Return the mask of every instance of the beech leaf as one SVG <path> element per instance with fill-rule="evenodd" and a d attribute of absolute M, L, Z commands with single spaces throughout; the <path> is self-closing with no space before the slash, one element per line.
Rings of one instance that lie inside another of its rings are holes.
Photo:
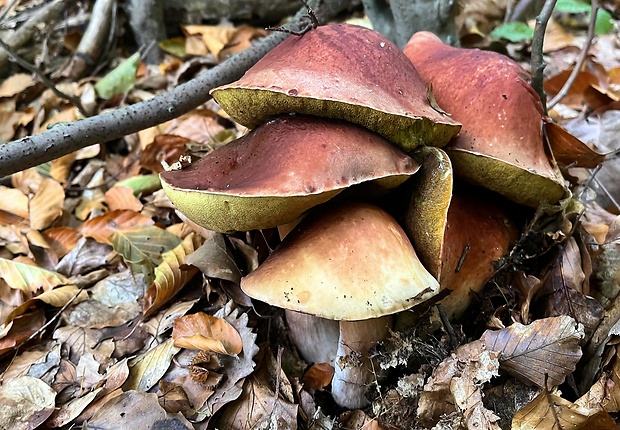
<path fill-rule="evenodd" d="M 572 318 L 567 316 L 559 317 L 540 319 L 527 326 L 516 323 L 507 328 L 495 331 L 486 330 L 481 339 L 488 349 L 499 353 L 500 368 L 526 384 L 535 384 L 540 387 L 545 387 L 545 382 L 551 387 L 559 385 L 564 382 L 565 377 L 574 371 L 577 363 L 583 354 L 578 343 L 584 338 L 584 327 Z"/>
<path fill-rule="evenodd" d="M 613 420 L 608 413 L 601 411 L 587 409 L 576 405 L 545 389 L 541 393 L 527 405 L 516 413 L 512 422 L 512 430 L 542 430 L 553 429 L 562 430 L 566 429 L 581 430 L 597 429 L 598 430 L 613 430 L 617 428 Z"/>
<path fill-rule="evenodd" d="M 64 189 L 57 181 L 45 177 L 41 182 L 36 193 L 29 203 L 30 221 L 31 228 L 38 230 L 46 228 L 57 218 L 62 214 L 62 208 L 65 197 Z"/>
<path fill-rule="evenodd" d="M 10 288 L 18 289 L 26 293 L 33 293 L 41 289 L 48 291 L 59 285 L 67 284 L 68 280 L 64 276 L 59 273 L 51 271 L 27 264 L 16 262 L 2 258 L 0 258 L 0 279 L 2 279 L 8 284 Z"/>
<path fill-rule="evenodd" d="M 192 253 L 200 244 L 201 238 L 194 234 L 190 234 L 176 247 L 162 255 L 163 261 L 155 270 L 155 279 L 153 283 L 147 290 L 144 297 L 144 312 L 145 316 L 149 316 L 161 306 L 169 300 L 199 271 L 196 267 L 185 265 L 185 259 L 187 255 Z"/>
<path fill-rule="evenodd" d="M 230 281 L 239 284 L 241 279 L 241 273 L 235 261 L 228 252 L 223 234 L 218 233 L 213 233 L 213 235 L 205 240 L 204 244 L 192 254 L 188 256 L 187 263 L 198 267 L 206 276 Z"/>
<path fill-rule="evenodd" d="M 172 335 L 175 340 L 175 346 L 179 347 L 231 355 L 236 355 L 242 352 L 242 341 L 241 337 L 234 327 L 224 319 L 215 317 L 201 312 L 199 313 L 186 316 L 176 319 Z"/>
<path fill-rule="evenodd" d="M 85 237 L 90 237 L 101 243 L 107 244 L 111 244 L 110 238 L 118 229 L 128 229 L 137 226 L 150 225 L 154 224 L 152 219 L 137 212 L 124 210 L 119 210 L 115 211 L 111 211 L 103 215 L 90 219 L 83 224 L 81 231 Z"/>
<path fill-rule="evenodd" d="M 159 382 L 169 367 L 173 357 L 180 350 L 174 344 L 173 338 L 166 341 L 158 345 L 139 356 L 129 362 L 130 374 L 123 387 L 125 391 L 130 390 L 147 391 Z"/>
<path fill-rule="evenodd" d="M 54 410 L 56 393 L 44 382 L 36 378 L 29 376 L 24 376 L 6 380 L 0 389 L 0 426 L 1 429 L 24 430 L 34 429 L 40 425 L 51 415 Z"/>

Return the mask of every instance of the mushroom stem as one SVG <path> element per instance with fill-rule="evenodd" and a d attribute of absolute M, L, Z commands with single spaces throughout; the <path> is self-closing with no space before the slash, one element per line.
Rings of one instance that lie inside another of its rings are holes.
<path fill-rule="evenodd" d="M 376 343 L 386 338 L 392 323 L 391 316 L 359 321 L 340 321 L 340 336 L 335 364 L 335 372 L 332 382 L 332 396 L 337 404 L 348 409 L 358 409 L 366 406 L 370 403 L 365 396 L 369 384 L 376 380 L 376 376 L 374 367 L 369 356 L 369 349 L 376 345 Z"/>
<path fill-rule="evenodd" d="M 337 354 L 339 335 L 339 325 L 338 321 L 330 320 L 299 312 L 286 310 L 286 317 L 289 329 L 289 337 L 299 352 L 302 358 L 309 364 L 320 363 L 326 363 L 333 365 Z"/>

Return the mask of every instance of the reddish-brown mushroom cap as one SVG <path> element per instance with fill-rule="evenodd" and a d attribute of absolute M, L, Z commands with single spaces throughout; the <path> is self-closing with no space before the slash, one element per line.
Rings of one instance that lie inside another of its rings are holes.
<path fill-rule="evenodd" d="M 256 127 L 270 117 L 293 112 L 345 120 L 356 123 L 377 132 L 407 151 L 421 144 L 444 146 L 458 131 L 460 125 L 444 114 L 433 109 L 428 101 L 426 88 L 415 69 L 399 49 L 377 32 L 356 25 L 339 24 L 318 27 L 300 37 L 292 36 L 267 54 L 238 81 L 212 90 L 213 97 L 232 118 L 250 128 Z"/>
<path fill-rule="evenodd" d="M 490 195 L 476 196 L 472 193 L 453 194 L 452 167 L 446 154 L 439 148 L 424 148 L 419 150 L 416 158 L 423 164 L 415 179 L 406 219 L 405 228 L 426 268 L 439 280 L 440 288 L 451 290 L 451 294 L 440 302 L 450 318 L 458 318 L 470 303 L 474 293 L 479 292 L 495 270 L 494 262 L 504 256 L 516 239 L 517 231 L 504 211 L 488 199 Z"/>
<path fill-rule="evenodd" d="M 407 309 L 437 293 L 438 283 L 419 261 L 413 248 L 402 228 L 387 212 L 373 205 L 360 203 L 349 203 L 309 214 L 285 239 L 277 250 L 256 270 L 241 280 L 241 288 L 251 297 L 282 308 L 302 312 L 329 319 L 352 321 L 369 319 L 391 314 Z"/>
<path fill-rule="evenodd" d="M 310 208 L 328 200 L 350 186 L 369 181 L 378 181 L 380 187 L 395 187 L 419 169 L 417 163 L 377 134 L 349 123 L 303 116 L 292 116 L 272 120 L 243 137 L 214 151 L 184 170 L 161 172 L 162 185 L 166 193 L 179 210 L 193 221 L 209 229 L 224 232 L 269 228 L 292 221 Z"/>
<path fill-rule="evenodd" d="M 432 84 L 434 96 L 440 106 L 452 114 L 453 118 L 463 124 L 460 134 L 446 148 L 457 174 L 472 182 L 500 193 L 518 203 L 535 206 L 543 202 L 555 203 L 567 194 L 560 174 L 550 163 L 546 153 L 542 135 L 543 111 L 540 99 L 527 81 L 527 74 L 517 63 L 500 54 L 471 49 L 454 48 L 444 44 L 433 34 L 426 32 L 415 33 L 405 48 L 405 53 L 414 64 L 423 80 Z"/>

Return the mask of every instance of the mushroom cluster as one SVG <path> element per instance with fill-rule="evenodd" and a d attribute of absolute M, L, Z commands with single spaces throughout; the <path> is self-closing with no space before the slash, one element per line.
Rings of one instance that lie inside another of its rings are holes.
<path fill-rule="evenodd" d="M 366 406 L 365 391 L 374 378 L 368 350 L 388 334 L 392 315 L 415 306 L 444 289 L 454 291 L 441 302 L 450 316 L 456 319 L 493 273 L 493 262 L 506 253 L 516 237 L 516 229 L 503 209 L 474 191 L 455 192 L 454 176 L 490 189 L 522 204 L 534 206 L 544 201 L 554 203 L 566 194 L 561 177 L 547 157 L 541 133 L 543 119 L 538 98 L 524 80 L 524 71 L 505 57 L 447 47 L 429 34 L 414 35 L 404 53 L 377 32 L 353 25 L 340 24 L 317 27 L 300 36 L 290 37 L 264 57 L 238 81 L 212 90 L 213 97 L 233 119 L 253 130 L 249 134 L 213 152 L 184 169 L 161 173 L 163 188 L 179 210 L 203 227 L 221 232 L 272 228 L 300 220 L 278 247 L 256 270 L 242 279 L 241 287 L 250 297 L 286 309 L 291 335 L 302 356 L 309 362 L 329 362 L 335 369 L 331 390 L 336 403 L 349 409 Z M 386 210 L 365 201 L 405 184 L 411 196 L 402 203 L 402 227 Z"/>

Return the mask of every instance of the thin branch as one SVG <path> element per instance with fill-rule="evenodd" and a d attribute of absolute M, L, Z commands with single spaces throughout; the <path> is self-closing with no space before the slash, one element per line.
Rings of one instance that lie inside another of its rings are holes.
<path fill-rule="evenodd" d="M 46 77 L 39 69 L 22 58 L 11 50 L 10 46 L 5 43 L 1 38 L 0 40 L 0 46 L 7 52 L 9 59 L 35 75 L 42 81 L 44 85 L 52 91 L 57 97 L 70 101 L 77 108 L 84 117 L 88 117 L 89 115 L 81 103 L 80 98 L 64 93 L 58 89 L 53 81 Z"/>
<path fill-rule="evenodd" d="M 52 160 L 93 144 L 114 140 L 175 118 L 203 104 L 210 99 L 209 91 L 215 87 L 229 83 L 241 77 L 245 71 L 288 36 L 279 32 L 265 37 L 246 50 L 237 54 L 188 82 L 154 98 L 120 109 L 74 122 L 59 124 L 42 133 L 27 137 L 0 145 L 0 177 L 8 175 Z M 320 8 L 314 10 L 320 22 L 326 22 L 346 7 L 346 0 L 323 2 Z M 300 27 L 305 21 L 306 9 L 304 6 L 291 21 Z"/>
<path fill-rule="evenodd" d="M 591 0 L 591 15 L 585 43 L 581 51 L 577 61 L 569 77 L 561 89 L 556 95 L 548 104 L 547 109 L 551 109 L 567 95 L 571 86 L 573 85 L 577 77 L 580 72 L 585 61 L 595 34 L 595 29 L 596 19 L 599 8 L 599 0 Z"/>
<path fill-rule="evenodd" d="M 543 82 L 544 78 L 543 73 L 545 66 L 543 55 L 543 45 L 547 24 L 551 16 L 557 0 L 546 0 L 540 13 L 536 18 L 536 22 L 532 44 L 531 67 L 533 76 L 532 81 L 532 86 L 539 95 L 541 99 L 542 104 L 545 109 L 545 113 L 547 112 L 546 105 L 546 97 L 543 86 Z"/>
<path fill-rule="evenodd" d="M 55 21 L 65 8 L 64 0 L 53 0 L 45 4 L 30 17 L 11 35 L 9 39 L 4 41 L 15 51 L 20 48 L 30 41 L 39 29 L 40 25 Z M 8 55 L 1 51 L 0 52 L 0 69 L 2 69 L 8 59 Z"/>
<path fill-rule="evenodd" d="M 19 0 L 13 0 L 8 3 L 0 13 L 0 21 L 1 21 L 5 18 L 8 13 L 16 4 Z"/>

